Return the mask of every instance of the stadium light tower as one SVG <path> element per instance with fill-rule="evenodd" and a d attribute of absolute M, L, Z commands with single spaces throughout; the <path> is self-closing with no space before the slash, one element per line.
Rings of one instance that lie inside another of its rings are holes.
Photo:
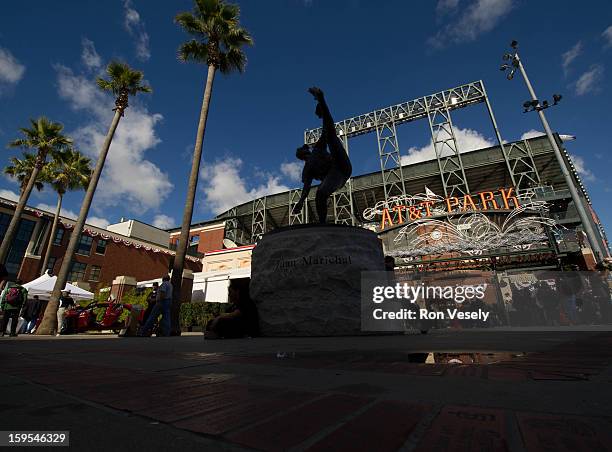
<path fill-rule="evenodd" d="M 600 247 L 599 242 L 591 224 L 590 219 L 579 196 L 569 171 L 556 141 L 553 135 L 543 110 L 551 106 L 547 101 L 540 102 L 538 99 L 529 79 L 518 53 L 518 42 L 513 40 L 510 45 L 512 48 L 512 53 L 504 53 L 503 60 L 507 62 L 500 67 L 500 71 L 508 71 L 506 76 L 508 80 L 512 80 L 517 69 L 519 70 L 524 80 L 531 97 L 531 100 L 524 103 L 525 112 L 532 111 L 537 111 L 548 138 L 554 151 L 557 160 L 567 185 L 592 249 L 595 254 L 595 259 L 599 264 L 605 255 Z M 553 97 L 553 105 L 557 105 L 561 99 L 561 95 L 555 94 Z"/>

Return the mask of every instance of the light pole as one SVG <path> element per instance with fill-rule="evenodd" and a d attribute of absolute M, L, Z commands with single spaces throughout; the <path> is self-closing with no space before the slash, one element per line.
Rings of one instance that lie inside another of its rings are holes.
<path fill-rule="evenodd" d="M 523 77 L 531 97 L 531 101 L 524 102 L 525 112 L 532 111 L 537 111 L 548 138 L 553 149 L 567 186 L 592 249 L 595 255 L 595 261 L 600 263 L 604 256 L 595 232 L 592 227 L 589 216 L 584 207 L 582 200 L 579 195 L 561 152 L 551 130 L 543 110 L 551 106 L 547 101 L 540 102 L 537 97 L 526 72 L 518 53 L 518 41 L 512 41 L 511 46 L 514 53 L 506 53 L 503 57 L 504 61 L 509 61 L 509 64 L 503 64 L 499 70 L 505 71 L 509 69 L 507 76 L 508 81 L 512 79 L 517 68 Z M 561 95 L 553 95 L 554 105 L 558 103 L 561 98 Z"/>

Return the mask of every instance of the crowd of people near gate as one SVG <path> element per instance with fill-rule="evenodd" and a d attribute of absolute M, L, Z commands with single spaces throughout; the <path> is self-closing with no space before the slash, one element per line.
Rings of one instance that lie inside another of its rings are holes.
<path fill-rule="evenodd" d="M 511 285 L 511 302 L 508 309 L 509 323 L 513 326 L 563 326 L 608 324 L 612 323 L 612 304 L 610 288 L 604 280 L 593 277 L 589 278 L 570 272 L 564 272 L 561 277 L 538 280 L 532 284 L 518 285 Z"/>

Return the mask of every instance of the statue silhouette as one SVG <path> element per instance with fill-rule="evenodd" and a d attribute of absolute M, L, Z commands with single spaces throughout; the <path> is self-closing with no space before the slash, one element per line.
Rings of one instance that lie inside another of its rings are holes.
<path fill-rule="evenodd" d="M 327 200 L 334 192 L 344 186 L 352 172 L 352 165 L 341 141 L 336 134 L 334 122 L 328 107 L 325 101 L 323 91 L 315 86 L 308 90 L 313 96 L 317 102 L 315 114 L 322 119 L 322 134 L 318 141 L 312 146 L 304 145 L 297 149 L 296 157 L 305 162 L 302 174 L 303 187 L 301 197 L 292 210 L 295 215 L 300 212 L 307 197 L 314 179 L 321 181 L 316 193 L 315 203 L 320 224 L 326 223 L 327 213 Z"/>

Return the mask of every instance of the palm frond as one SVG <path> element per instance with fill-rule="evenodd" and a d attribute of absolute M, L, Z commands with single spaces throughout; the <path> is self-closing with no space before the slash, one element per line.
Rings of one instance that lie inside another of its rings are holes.
<path fill-rule="evenodd" d="M 139 92 L 148 93 L 152 91 L 150 87 L 142 83 L 144 75 L 143 72 L 132 69 L 125 63 L 118 61 L 111 61 L 107 67 L 107 73 L 108 79 L 102 78 L 98 78 L 96 82 L 99 88 L 106 91 L 110 91 L 113 95 L 118 96 L 125 92 L 133 96 Z"/>
<path fill-rule="evenodd" d="M 91 160 L 79 152 L 73 149 L 68 149 L 55 157 L 47 166 L 45 177 L 53 187 L 57 193 L 63 194 L 67 191 L 71 191 L 79 189 L 87 189 L 90 179 L 92 173 Z"/>
<path fill-rule="evenodd" d="M 219 69 L 222 73 L 227 74 L 236 71 L 243 73 L 245 69 L 246 65 L 247 59 L 245 55 L 239 48 L 233 48 L 229 51 L 221 54 Z"/>
<path fill-rule="evenodd" d="M 206 63 L 208 56 L 208 47 L 195 39 L 184 43 L 179 47 L 178 56 L 179 60 L 184 62 L 191 61 Z"/>
<path fill-rule="evenodd" d="M 192 61 L 215 65 L 223 73 L 229 73 L 233 71 L 244 72 L 247 60 L 242 48 L 249 45 L 253 45 L 253 39 L 246 29 L 242 28 L 239 23 L 240 9 L 237 5 L 226 3 L 222 0 L 194 0 L 195 6 L 193 12 L 183 12 L 176 15 L 175 20 L 187 33 L 192 35 L 196 38 L 181 45 L 178 50 L 178 59 L 182 61 Z"/>
<path fill-rule="evenodd" d="M 36 165 L 36 155 L 24 151 L 22 160 L 16 157 L 12 157 L 10 160 L 11 164 L 4 168 L 4 173 L 18 182 L 20 186 L 20 190 L 23 191 L 27 184 Z M 39 173 L 34 185 L 38 192 L 42 190 L 46 181 L 43 173 L 44 171 L 44 166 L 42 171 Z"/>
<path fill-rule="evenodd" d="M 61 151 L 72 144 L 72 140 L 62 134 L 63 126 L 61 123 L 55 123 L 44 117 L 35 120 L 30 118 L 31 128 L 21 128 L 20 131 L 23 136 L 8 143 L 8 147 L 19 147 L 27 149 L 36 149 L 39 155 L 43 157 L 50 153 L 53 154 Z"/>

